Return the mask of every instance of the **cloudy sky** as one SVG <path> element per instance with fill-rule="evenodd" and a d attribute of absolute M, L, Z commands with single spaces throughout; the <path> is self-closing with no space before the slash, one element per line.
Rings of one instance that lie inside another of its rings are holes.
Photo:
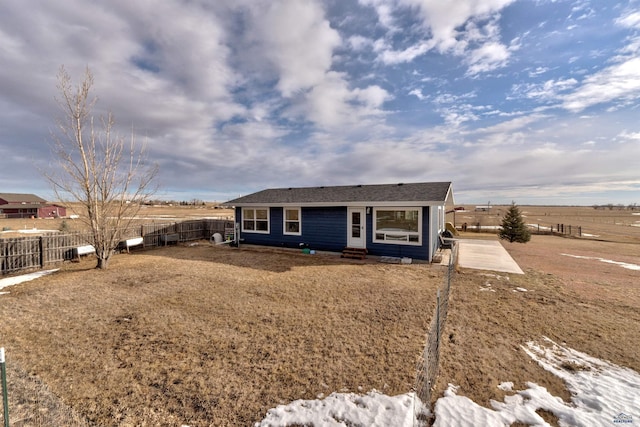
<path fill-rule="evenodd" d="M 56 73 L 63 64 L 77 84 L 88 65 L 95 76 L 96 116 L 111 110 L 124 136 L 132 132 L 148 145 L 150 158 L 160 166 L 158 197 L 179 200 L 225 200 L 265 188 L 278 187 L 436 181 L 452 181 L 457 203 L 580 204 L 607 203 L 640 203 L 640 1 L 534 0 L 186 0 L 88 1 L 1 0 L 0 5 L 0 192 L 33 192 L 47 198 L 52 192 L 39 171 L 51 161 L 49 145 L 59 111 L 56 102 Z"/>

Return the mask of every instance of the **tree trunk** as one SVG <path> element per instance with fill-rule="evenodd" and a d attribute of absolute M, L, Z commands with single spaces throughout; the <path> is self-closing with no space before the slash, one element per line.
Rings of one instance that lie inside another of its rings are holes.
<path fill-rule="evenodd" d="M 97 262 L 96 269 L 100 269 L 105 270 L 108 268 L 109 259 L 108 258 L 104 258 L 98 257 Z"/>

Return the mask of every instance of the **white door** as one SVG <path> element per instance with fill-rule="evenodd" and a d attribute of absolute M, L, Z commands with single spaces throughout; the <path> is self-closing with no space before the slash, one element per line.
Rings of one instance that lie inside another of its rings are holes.
<path fill-rule="evenodd" d="M 348 236 L 347 243 L 348 247 L 361 248 L 366 248 L 366 223 L 365 208 L 348 208 Z"/>

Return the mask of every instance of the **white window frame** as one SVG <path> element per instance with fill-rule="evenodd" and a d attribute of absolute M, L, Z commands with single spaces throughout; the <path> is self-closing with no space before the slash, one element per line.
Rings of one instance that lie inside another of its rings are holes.
<path fill-rule="evenodd" d="M 423 209 L 420 207 L 380 207 L 373 209 L 373 216 L 372 220 L 373 228 L 373 242 L 377 243 L 388 244 L 401 245 L 422 246 L 422 229 Z M 377 219 L 378 211 L 417 211 L 418 213 L 418 232 L 392 231 L 378 230 L 377 225 Z M 409 241 L 410 236 L 417 236 L 417 241 Z M 383 238 L 379 238 L 379 235 L 383 235 Z"/>
<path fill-rule="evenodd" d="M 270 234 L 270 209 L 267 207 L 242 207 L 242 232 L 251 233 Z M 258 221 L 256 213 L 261 210 L 266 210 L 267 214 L 266 223 L 267 221 L 267 230 L 257 230 L 256 224 Z M 253 211 L 253 219 L 247 219 L 247 221 L 253 221 L 254 225 L 254 230 L 249 229 L 245 229 L 245 216 L 247 211 Z"/>
<path fill-rule="evenodd" d="M 294 235 L 298 236 L 302 235 L 302 222 L 301 207 L 283 207 L 283 235 Z M 298 222 L 298 232 L 287 232 L 287 222 Z M 298 217 L 296 221 L 287 220 L 287 211 L 297 211 Z"/>

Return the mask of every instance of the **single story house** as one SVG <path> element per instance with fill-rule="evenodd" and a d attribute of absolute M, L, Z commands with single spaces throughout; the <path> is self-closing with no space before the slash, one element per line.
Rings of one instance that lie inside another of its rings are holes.
<path fill-rule="evenodd" d="M 66 216 L 66 208 L 55 204 L 46 203 L 47 201 L 33 194 L 7 193 L 0 193 L 0 217 L 9 218 L 53 218 Z"/>
<path fill-rule="evenodd" d="M 439 233 L 445 229 L 445 219 L 446 207 L 454 204 L 451 182 L 429 182 L 371 185 L 332 186 L 268 189 L 227 201 L 223 205 L 235 207 L 235 216 L 243 243 L 285 247 L 307 247 L 312 249 L 341 252 L 348 248 L 364 250 L 373 255 L 411 258 L 430 261 L 440 245 Z"/>

